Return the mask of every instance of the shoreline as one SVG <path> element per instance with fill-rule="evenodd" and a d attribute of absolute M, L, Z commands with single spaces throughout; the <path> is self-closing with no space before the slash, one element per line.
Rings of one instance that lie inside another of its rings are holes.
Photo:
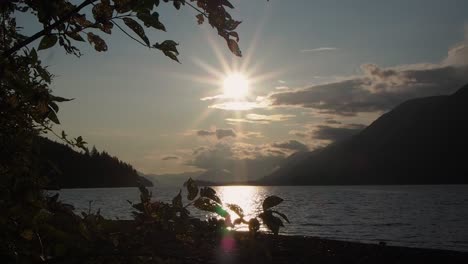
<path fill-rule="evenodd" d="M 160 245 L 160 251 L 165 259 L 174 261 L 174 263 L 269 263 L 358 263 L 362 264 L 385 263 L 468 263 L 468 252 L 438 249 L 418 248 L 389 245 L 335 240 L 308 236 L 288 235 L 280 235 L 276 236 L 266 233 L 260 233 L 254 238 L 250 237 L 248 232 L 242 231 L 229 231 L 213 237 L 206 237 L 199 241 L 180 243 L 171 239 L 155 242 Z M 134 226 L 134 222 L 130 220 L 117 220 L 116 225 L 121 230 L 131 231 Z M 181 256 L 180 252 L 185 252 Z"/>

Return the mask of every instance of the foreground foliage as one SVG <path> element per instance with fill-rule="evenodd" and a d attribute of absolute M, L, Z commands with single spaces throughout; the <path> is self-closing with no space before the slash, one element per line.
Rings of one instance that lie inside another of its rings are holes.
<path fill-rule="evenodd" d="M 107 220 L 99 212 L 82 212 L 80 216 L 75 214 L 71 205 L 61 203 L 58 199 L 59 194 L 49 197 L 40 204 L 2 204 L 1 210 L 6 213 L 0 217 L 2 228 L 2 239 L 0 245 L 1 258 L 10 262 L 26 263 L 37 262 L 64 263 L 104 263 L 111 260 L 117 263 L 128 261 L 136 261 L 136 263 L 152 263 L 170 259 L 178 261 L 201 253 L 192 252 L 195 247 L 203 247 L 210 252 L 217 249 L 226 237 L 232 237 L 233 227 L 242 223 L 249 223 L 250 239 L 254 242 L 261 224 L 265 225 L 276 235 L 283 224 L 280 219 L 272 215 L 275 212 L 288 221 L 284 214 L 269 209 L 282 202 L 281 198 L 274 196 L 267 197 L 263 203 L 264 210 L 259 216 L 245 221 L 242 208 L 233 204 L 227 204 L 225 209 L 215 190 L 209 187 L 199 188 L 193 180 L 189 179 L 185 184 L 189 203 L 183 205 L 182 190 L 174 197 L 171 203 L 153 201 L 151 191 L 140 185 L 140 202 L 135 204 L 129 201 L 135 210 L 133 214 L 136 219 L 129 221 Z M 190 215 L 189 206 L 215 214 L 207 220 L 195 218 Z M 240 217 L 231 222 L 230 211 Z M 258 251 L 256 254 L 265 254 Z"/>
<path fill-rule="evenodd" d="M 81 55 L 76 43 L 87 42 L 98 52 L 107 51 L 109 47 L 104 36 L 118 30 L 145 47 L 161 52 L 172 60 L 179 62 L 178 42 L 171 40 L 150 41 L 145 30 L 166 31 L 167 26 L 158 12 L 159 5 L 170 4 L 177 10 L 185 6 L 195 10 L 197 24 L 209 23 L 226 42 L 228 48 L 235 56 L 240 56 L 239 36 L 235 31 L 240 22 L 232 18 L 227 10 L 234 7 L 228 0 L 85 0 L 81 2 L 62 0 L 41 1 L 14 0 L 0 2 L 0 212 L 0 256 L 3 263 L 109 263 L 142 263 L 146 262 L 157 263 L 168 257 L 167 251 L 158 249 L 176 250 L 175 255 L 183 253 L 188 241 L 206 241 L 205 233 L 197 231 L 223 230 L 245 221 L 240 210 L 231 208 L 240 217 L 231 223 L 230 216 L 215 197 L 215 192 L 210 188 L 198 189 L 191 180 L 187 184 L 192 206 L 219 214 L 221 218 L 208 221 L 195 220 L 190 217 L 186 208 L 177 195 L 172 204 L 152 202 L 148 191 L 142 187 L 141 203 L 134 205 L 140 209 L 136 214 L 136 219 L 130 223 L 106 220 L 98 213 L 85 213 L 80 216 L 74 214 L 71 206 L 61 203 L 56 196 L 46 198 L 41 190 L 48 184 L 49 176 L 39 169 L 44 166 L 39 150 L 33 141 L 39 134 L 54 133 L 53 125 L 60 123 L 58 116 L 60 103 L 72 100 L 54 95 L 50 88 L 54 76 L 40 60 L 40 51 L 57 46 L 62 47 L 67 54 Z M 274 215 L 270 205 L 264 207 L 264 214 L 248 221 L 253 235 L 258 231 L 261 219 L 275 234 L 282 224 Z M 55 135 L 68 144 L 88 154 L 85 140 L 80 136 L 73 138 L 62 132 Z M 36 25 L 26 25 L 26 32 L 35 28 L 41 29 L 28 37 L 22 34 L 23 27 L 17 24 L 16 18 L 19 14 L 32 18 Z M 40 43 L 32 48 L 36 40 Z"/>

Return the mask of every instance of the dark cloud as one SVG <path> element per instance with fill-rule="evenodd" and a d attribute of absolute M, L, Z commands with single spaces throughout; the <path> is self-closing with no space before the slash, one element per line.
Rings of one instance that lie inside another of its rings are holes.
<path fill-rule="evenodd" d="M 176 160 L 180 159 L 180 157 L 176 156 L 166 156 L 162 158 L 163 161 Z"/>
<path fill-rule="evenodd" d="M 296 151 L 307 151 L 308 149 L 307 145 L 304 144 L 296 140 L 289 140 L 289 141 L 273 143 L 272 146 L 276 148 L 291 150 Z"/>
<path fill-rule="evenodd" d="M 336 127 L 324 125 L 319 125 L 312 131 L 311 136 L 313 139 L 320 140 L 326 140 L 334 142 L 342 140 L 350 137 L 358 133 L 363 130 L 367 126 L 359 124 L 353 124 L 340 127 Z"/>
<path fill-rule="evenodd" d="M 343 124 L 341 122 L 331 119 L 327 119 L 325 122 L 325 123 L 330 124 Z"/>
<path fill-rule="evenodd" d="M 219 140 L 220 139 L 227 137 L 236 137 L 236 134 L 234 130 L 230 129 L 217 129 L 216 132 L 216 136 Z"/>
<path fill-rule="evenodd" d="M 367 112 L 386 111 L 394 107 L 407 99 L 419 97 L 452 93 L 468 82 L 468 67 L 445 67 L 411 70 L 383 70 L 374 65 L 363 65 L 363 69 L 367 76 L 364 77 L 316 86 L 304 89 L 286 92 L 276 93 L 269 95 L 269 99 L 274 106 L 298 106 L 308 108 L 313 108 L 325 113 L 348 116 L 354 115 L 361 112 Z"/>
<path fill-rule="evenodd" d="M 280 165 L 289 155 L 298 151 L 305 151 L 309 148 L 299 141 L 291 140 L 289 141 L 269 144 L 255 145 L 237 142 L 231 143 L 223 141 L 208 147 L 199 148 L 193 153 L 192 158 L 185 164 L 211 172 L 229 171 L 229 174 L 223 173 L 219 173 L 219 177 L 218 181 L 247 180 L 257 179 L 270 173 Z M 209 180 L 213 180 L 211 175 Z"/>
<path fill-rule="evenodd" d="M 206 136 L 216 136 L 217 139 L 221 139 L 227 137 L 236 137 L 236 134 L 234 130 L 232 129 L 217 129 L 214 131 L 203 130 L 199 130 L 195 133 L 199 136 L 205 137 Z"/>
<path fill-rule="evenodd" d="M 196 132 L 198 136 L 211 136 L 216 134 L 216 132 L 209 131 L 205 130 L 199 130 Z"/>
<path fill-rule="evenodd" d="M 362 124 L 347 124 L 343 125 L 337 121 L 335 124 L 331 125 L 326 122 L 328 124 L 322 124 L 314 126 L 307 126 L 303 131 L 295 130 L 291 130 L 288 134 L 294 135 L 301 138 L 311 140 L 311 144 L 313 144 L 314 148 L 321 147 L 325 146 L 336 141 L 340 141 L 347 138 L 357 134 L 365 128 L 366 126 Z"/>
<path fill-rule="evenodd" d="M 291 106 L 315 109 L 322 113 L 346 116 L 352 116 L 359 113 L 387 111 L 406 100 L 413 98 L 452 93 L 468 82 L 468 39 L 449 51 L 447 57 L 441 64 L 431 64 L 409 65 L 393 68 L 381 68 L 374 64 L 365 64 L 360 67 L 364 75 L 344 80 L 310 87 L 303 89 L 283 91 L 270 94 L 266 99 L 274 106 Z"/>

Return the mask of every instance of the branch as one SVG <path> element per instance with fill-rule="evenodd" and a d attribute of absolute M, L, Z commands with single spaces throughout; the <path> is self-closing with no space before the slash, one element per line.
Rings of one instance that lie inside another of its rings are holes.
<path fill-rule="evenodd" d="M 64 23 L 74 15 L 80 11 L 80 10 L 96 1 L 97 0 L 86 0 L 67 14 L 52 24 L 46 27 L 32 36 L 18 43 L 11 48 L 5 51 L 2 55 L 2 57 L 8 57 L 27 45 L 31 43 L 39 38 L 43 36 L 59 25 Z"/>
<path fill-rule="evenodd" d="M 118 27 L 121 31 L 129 37 L 137 42 L 142 45 L 146 47 L 152 48 L 139 40 L 132 36 L 128 33 L 121 27 L 115 22 L 113 21 L 111 21 L 111 23 Z"/>
<path fill-rule="evenodd" d="M 209 18 L 206 14 L 206 13 L 201 10 L 193 5 L 189 2 L 185 1 L 186 4 L 201 14 L 207 18 Z"/>

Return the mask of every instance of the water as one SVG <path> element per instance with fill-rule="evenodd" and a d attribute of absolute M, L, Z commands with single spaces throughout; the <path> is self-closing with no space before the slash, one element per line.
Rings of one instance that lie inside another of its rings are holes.
<path fill-rule="evenodd" d="M 266 196 L 275 194 L 286 200 L 275 209 L 287 215 L 291 223 L 281 230 L 284 235 L 303 235 L 342 240 L 375 243 L 383 241 L 390 245 L 468 251 L 468 185 L 445 186 L 318 186 L 284 187 L 229 186 L 215 188 L 224 203 L 235 203 L 241 206 L 249 217 L 259 213 L 261 209 L 261 203 Z M 93 201 L 91 205 L 92 212 L 100 209 L 104 216 L 114 219 L 130 219 L 132 208 L 126 200 L 138 202 L 140 192 L 135 188 L 105 188 L 103 189 L 65 189 L 60 191 L 62 201 L 73 204 L 78 212 L 89 210 L 89 201 Z M 164 201 L 170 201 L 178 192 L 178 188 L 152 188 L 153 198 Z M 205 213 L 193 210 L 197 216 L 206 217 Z"/>

